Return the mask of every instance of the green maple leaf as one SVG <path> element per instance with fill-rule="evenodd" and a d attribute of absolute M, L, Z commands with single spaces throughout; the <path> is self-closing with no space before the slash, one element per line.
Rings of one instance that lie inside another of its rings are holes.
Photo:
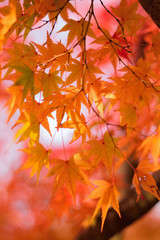
<path fill-rule="evenodd" d="M 27 65 L 23 63 L 23 65 L 12 66 L 17 70 L 17 71 L 22 73 L 22 74 L 16 82 L 15 85 L 19 86 L 23 86 L 23 102 L 24 100 L 27 95 L 29 91 L 29 89 L 32 97 L 33 99 L 34 97 L 34 71 Z"/>

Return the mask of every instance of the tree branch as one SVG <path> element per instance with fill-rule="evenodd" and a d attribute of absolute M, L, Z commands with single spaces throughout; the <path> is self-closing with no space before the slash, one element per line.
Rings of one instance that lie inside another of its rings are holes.
<path fill-rule="evenodd" d="M 93 226 L 89 227 L 89 229 L 83 232 L 77 239 L 78 240 L 86 240 L 90 239 L 95 240 L 106 240 L 108 239 L 117 233 L 121 231 L 126 227 L 138 219 L 150 210 L 158 201 L 154 196 L 147 192 L 143 192 L 144 199 L 145 200 L 141 199 L 137 202 L 136 203 L 137 195 L 135 189 L 131 189 L 126 193 L 126 197 L 120 202 L 120 206 L 121 218 L 119 218 L 118 214 L 113 209 L 113 208 L 109 210 L 107 216 L 102 233 L 100 232 L 101 226 L 101 217 L 97 217 L 96 223 L 94 227 Z M 160 172 L 157 172 L 154 176 L 157 181 L 157 186 L 160 187 Z"/>
<path fill-rule="evenodd" d="M 154 22 L 158 27 L 159 29 L 160 27 L 160 0 L 138 0 L 141 5 L 150 16 Z"/>

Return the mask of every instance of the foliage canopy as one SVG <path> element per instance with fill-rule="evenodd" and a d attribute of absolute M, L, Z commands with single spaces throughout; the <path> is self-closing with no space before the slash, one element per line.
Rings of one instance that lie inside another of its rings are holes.
<path fill-rule="evenodd" d="M 42 168 L 46 167 L 48 172 L 45 177 L 52 178 L 52 199 L 59 195 L 61 189 L 66 189 L 73 199 L 73 204 L 83 204 L 84 200 L 95 206 L 95 211 L 92 207 L 92 221 L 101 209 L 102 213 L 102 230 L 107 213 L 110 206 L 121 216 L 118 202 L 121 197 L 125 180 L 122 175 L 121 170 L 125 162 L 133 172 L 133 184 L 137 193 L 137 200 L 142 197 L 141 188 L 160 199 L 160 194 L 152 173 L 159 169 L 160 146 L 159 142 L 160 136 L 160 84 L 159 73 L 160 33 L 155 26 L 148 26 L 147 18 L 139 5 L 138 1 L 121 0 L 118 6 L 108 6 L 101 0 L 97 1 L 108 18 L 108 24 L 103 24 L 98 17 L 95 0 L 88 0 L 86 9 L 81 12 L 79 8 L 79 1 L 61 0 L 38 0 L 28 1 L 10 0 L 8 4 L 0 8 L 0 46 L 2 54 L 6 54 L 6 60 L 1 63 L 1 80 L 10 96 L 5 105 L 8 110 L 8 122 L 12 117 L 17 118 L 13 127 L 17 129 L 14 140 L 18 143 L 25 140 L 26 147 L 21 150 L 27 154 L 27 160 L 22 164 L 21 169 L 31 168 L 31 177 L 36 174 L 38 182 Z M 63 144 L 63 156 L 54 159 L 54 131 L 58 132 L 66 128 L 74 131 L 70 144 L 76 144 L 71 155 L 67 153 L 67 147 Z M 40 139 L 41 128 L 45 129 L 52 138 L 50 146 L 46 146 Z M 55 128 L 50 124 L 49 117 L 57 124 Z M 32 38 L 32 34 L 36 31 L 39 38 Z M 143 53 L 139 58 L 137 52 L 142 49 Z M 139 41 L 142 34 L 145 39 L 143 43 Z M 38 41 L 42 33 L 44 41 Z M 123 183 L 119 184 L 119 175 Z"/>

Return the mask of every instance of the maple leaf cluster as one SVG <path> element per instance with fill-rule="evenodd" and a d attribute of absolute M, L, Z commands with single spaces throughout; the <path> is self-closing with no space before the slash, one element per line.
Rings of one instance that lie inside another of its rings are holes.
<path fill-rule="evenodd" d="M 102 231 L 107 212 L 111 205 L 120 216 L 119 201 L 121 189 L 117 181 L 121 166 L 126 162 L 134 173 L 133 181 L 138 197 L 142 197 L 141 188 L 151 193 L 160 200 L 160 194 L 155 181 L 151 173 L 159 168 L 160 149 L 159 144 L 160 135 L 159 106 L 160 99 L 159 64 L 159 56 L 160 50 L 159 46 L 160 34 L 158 29 L 146 35 L 145 57 L 135 60 L 135 46 L 138 42 L 138 33 L 144 26 L 146 19 L 141 13 L 137 1 L 122 0 L 117 7 L 109 7 L 101 0 L 99 1 L 101 6 L 112 19 L 113 29 L 102 28 L 96 13 L 95 0 L 90 0 L 88 9 L 81 15 L 75 1 L 63 0 L 40 0 L 28 1 L 10 0 L 8 5 L 0 8 L 0 48 L 8 55 L 8 59 L 1 67 L 1 80 L 10 96 L 5 105 L 8 110 L 8 122 L 14 115 L 18 116 L 13 127 L 18 129 L 15 135 L 15 142 L 26 141 L 27 147 L 21 150 L 26 153 L 28 157 L 21 169 L 31 168 L 31 177 L 36 174 L 38 182 L 41 170 L 46 167 L 48 172 L 46 176 L 53 179 L 52 197 L 56 199 L 56 195 L 65 186 L 76 204 L 77 182 L 79 182 L 92 191 L 86 199 L 92 202 L 94 198 L 98 200 L 91 222 L 101 209 L 102 213 Z M 50 117 L 56 124 L 55 130 L 70 129 L 74 131 L 70 144 L 77 142 L 77 152 L 68 157 L 63 146 L 64 158 L 54 158 L 54 144 L 53 127 L 49 122 Z M 30 39 L 29 35 L 35 31 L 42 31 L 47 25 L 46 40 L 41 44 L 35 39 Z M 42 126 L 52 138 L 51 145 L 47 148 L 40 140 Z M 136 169 L 129 158 L 134 153 L 135 158 L 140 160 Z M 56 28 L 61 20 L 65 23 L 56 33 Z M 56 40 L 57 35 L 61 36 L 62 32 L 65 39 Z"/>

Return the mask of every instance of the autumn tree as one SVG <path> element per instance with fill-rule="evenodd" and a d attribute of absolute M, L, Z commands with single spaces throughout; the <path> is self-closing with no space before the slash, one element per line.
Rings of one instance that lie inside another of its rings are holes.
<path fill-rule="evenodd" d="M 48 221 L 41 221 L 47 225 L 51 223 L 56 227 L 57 221 L 68 223 L 74 229 L 67 239 L 74 239 L 82 229 L 90 229 L 81 235 L 79 239 L 105 239 L 110 237 L 138 218 L 152 207 L 160 198 L 160 193 L 158 188 L 160 180 L 152 172 L 158 172 L 160 165 L 159 159 L 160 155 L 160 87 L 159 70 L 160 36 L 159 29 L 160 23 L 157 16 L 159 1 L 149 1 L 153 8 L 147 6 L 146 1 L 124 0 L 111 2 L 90 0 L 86 1 L 54 0 L 12 0 L 8 1 L 1 0 L 0 17 L 1 80 L 1 84 L 8 97 L 4 105 L 7 110 L 8 118 L 7 122 L 13 121 L 12 127 L 15 132 L 14 143 L 21 143 L 24 159 L 16 174 L 21 174 L 14 183 L 10 184 L 10 191 L 16 187 L 15 183 L 20 182 L 28 168 L 30 172 L 30 178 L 36 192 L 36 183 L 43 192 L 30 200 L 35 203 L 40 198 L 48 201 L 43 212 Z M 65 141 L 65 129 L 70 130 L 69 141 Z M 57 143 L 54 136 L 59 133 L 61 137 L 61 143 Z M 43 139 L 43 134 L 47 135 L 50 142 L 48 145 Z M 152 18 L 151 20 L 140 5 L 139 1 Z M 58 236 L 56 232 L 53 239 L 63 239 Z M 129 199 L 133 199 L 132 205 L 127 204 Z M 26 239 L 32 239 L 31 235 L 26 235 Z M 45 239 L 39 235 L 36 239 Z M 155 9 L 156 15 L 151 11 Z M 134 210 L 138 213 L 133 215 Z"/>

